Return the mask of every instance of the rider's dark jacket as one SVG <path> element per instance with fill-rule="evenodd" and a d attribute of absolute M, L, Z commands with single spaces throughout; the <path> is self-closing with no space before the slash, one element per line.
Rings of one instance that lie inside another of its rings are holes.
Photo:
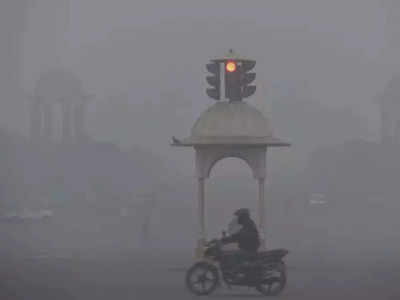
<path fill-rule="evenodd" d="M 238 222 L 242 227 L 238 232 L 230 236 L 223 238 L 222 241 L 223 244 L 238 243 L 238 248 L 247 252 L 257 252 L 260 245 L 258 231 L 254 222 L 250 217 L 246 216 L 242 216 L 238 218 Z"/>

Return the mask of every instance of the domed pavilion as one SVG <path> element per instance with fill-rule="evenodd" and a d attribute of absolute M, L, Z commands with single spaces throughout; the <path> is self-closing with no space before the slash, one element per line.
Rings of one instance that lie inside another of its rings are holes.
<path fill-rule="evenodd" d="M 198 257 L 202 256 L 204 246 L 206 237 L 205 218 L 205 181 L 209 176 L 214 165 L 219 161 L 225 158 L 232 157 L 241 159 L 247 163 L 251 169 L 254 177 L 258 182 L 259 195 L 258 204 L 258 227 L 262 243 L 262 248 L 265 248 L 265 191 L 266 169 L 266 152 L 269 147 L 285 147 L 290 146 L 290 144 L 274 136 L 272 130 L 269 120 L 255 107 L 243 101 L 218 101 L 202 113 L 193 126 L 190 136 L 181 140 L 173 138 L 172 146 L 185 147 L 193 147 L 195 151 L 195 157 L 196 175 L 198 183 L 198 222 L 199 226 L 198 241 L 196 252 Z"/>

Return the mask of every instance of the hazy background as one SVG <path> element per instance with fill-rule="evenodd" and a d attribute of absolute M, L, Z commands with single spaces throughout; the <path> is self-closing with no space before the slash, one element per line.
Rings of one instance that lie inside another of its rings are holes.
<path fill-rule="evenodd" d="M 362 132 L 353 132 L 351 126 L 346 130 L 337 130 L 339 140 L 361 136 L 377 140 L 379 116 L 375 100 L 396 70 L 393 55 L 390 50 L 391 34 L 396 26 L 387 26 L 387 17 L 392 10 L 390 1 L 273 1 L 245 3 L 241 1 L 203 1 L 199 2 L 171 1 L 164 2 L 150 1 L 55 1 L 35 0 L 26 5 L 25 27 L 21 36 L 19 83 L 25 94 L 31 94 L 40 73 L 56 68 L 62 68 L 72 72 L 81 79 L 87 91 L 96 95 L 90 106 L 89 128 L 94 137 L 125 145 L 142 144 L 170 160 L 178 158 L 186 173 L 193 166 L 188 153 L 183 163 L 181 153 L 174 155 L 167 142 L 171 134 L 179 136 L 187 135 L 192 124 L 201 111 L 213 102 L 205 96 L 204 65 L 210 58 L 223 55 L 231 47 L 241 54 L 256 59 L 259 91 L 255 98 L 249 101 L 280 121 L 272 122 L 277 133 L 293 141 L 296 147 L 306 147 L 334 139 L 321 130 L 319 136 L 301 136 L 284 129 L 295 128 L 296 120 L 309 119 L 291 107 L 300 101 L 312 101 L 315 110 L 339 109 L 364 120 Z M 7 115 L 19 130 L 27 130 L 26 118 L 20 110 Z M 293 86 L 300 86 L 301 90 L 283 100 Z M 278 111 L 286 103 L 295 116 Z M 340 122 L 333 122 L 329 127 L 340 126 Z M 299 151 L 299 157 L 305 154 Z"/>
<path fill-rule="evenodd" d="M 270 118 L 276 135 L 293 143 L 290 149 L 268 152 L 267 233 L 271 245 L 284 246 L 308 253 L 313 250 L 326 257 L 334 253 L 348 253 L 351 245 L 355 255 L 360 248 L 381 253 L 394 252 L 399 245 L 397 213 L 398 209 L 399 142 L 381 143 L 381 116 L 378 101 L 384 95 L 389 83 L 399 71 L 398 52 L 400 45 L 398 20 L 400 7 L 395 0 L 356 0 L 186 1 L 68 0 L 3 0 L 0 4 L 0 68 L 1 188 L 2 214 L 28 209 L 51 208 L 57 225 L 41 239 L 32 237 L 46 231 L 35 228 L 20 240 L 10 236 L 6 228 L 7 245 L 24 245 L 28 250 L 45 243 L 50 249 L 119 247 L 158 247 L 192 249 L 196 231 L 194 160 L 194 151 L 169 147 L 171 136 L 186 137 L 201 112 L 214 102 L 206 97 L 205 66 L 209 59 L 224 55 L 230 47 L 244 56 L 257 60 L 257 94 L 247 102 L 256 106 Z M 89 137 L 85 143 L 68 145 L 57 139 L 41 142 L 29 137 L 29 109 L 39 77 L 54 71 L 54 80 L 62 86 L 64 73 L 80 83 L 84 93 L 91 95 L 85 122 Z M 210 236 L 218 234 L 236 207 L 248 206 L 255 210 L 257 188 L 245 163 L 234 159 L 227 159 L 217 165 L 207 188 L 207 205 Z M 315 205 L 310 202 L 313 194 L 323 194 L 325 204 Z M 391 96 L 397 99 L 400 94 L 395 88 Z M 400 117 L 399 109 L 394 115 Z"/>

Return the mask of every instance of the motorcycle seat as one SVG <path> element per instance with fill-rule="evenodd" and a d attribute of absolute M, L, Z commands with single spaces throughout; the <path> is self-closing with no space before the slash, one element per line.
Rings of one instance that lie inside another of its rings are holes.
<path fill-rule="evenodd" d="M 271 249 L 273 250 L 262 251 L 255 253 L 248 253 L 245 255 L 245 259 L 249 261 L 256 261 L 260 259 L 266 259 L 273 260 L 280 259 L 286 255 L 288 254 L 288 250 L 284 249 Z M 234 256 L 239 252 L 236 250 L 227 250 L 229 251 L 224 251 L 224 256 L 227 257 Z"/>

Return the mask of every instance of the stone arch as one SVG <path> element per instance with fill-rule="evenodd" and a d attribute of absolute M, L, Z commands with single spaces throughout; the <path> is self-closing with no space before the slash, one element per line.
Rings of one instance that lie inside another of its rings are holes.
<path fill-rule="evenodd" d="M 265 220 L 264 190 L 266 171 L 266 146 L 218 145 L 202 145 L 200 146 L 195 146 L 196 154 L 196 173 L 198 180 L 198 199 L 199 237 L 197 250 L 200 257 L 204 245 L 206 236 L 205 219 L 205 182 L 217 162 L 226 158 L 237 158 L 245 162 L 251 169 L 254 177 L 258 182 L 259 206 L 258 213 L 259 211 L 258 221 L 262 247 L 265 248 L 265 234 L 264 230 Z"/>
<path fill-rule="evenodd" d="M 213 168 L 217 162 L 225 158 L 237 158 L 243 160 L 249 166 L 252 171 L 253 177 L 257 179 L 265 178 L 266 168 L 266 147 L 236 147 L 234 148 L 230 147 L 223 146 L 219 147 L 212 147 L 196 148 L 196 170 L 198 178 L 209 178 L 210 175 Z"/>
<path fill-rule="evenodd" d="M 207 171 L 207 177 L 209 178 L 211 174 L 212 171 L 217 163 L 226 159 L 230 158 L 234 158 L 244 162 L 250 169 L 254 177 L 254 169 L 253 167 L 247 158 L 241 155 L 229 155 L 225 154 L 227 155 L 222 155 L 218 157 L 214 157 L 216 158 L 210 163 L 209 168 Z"/>

